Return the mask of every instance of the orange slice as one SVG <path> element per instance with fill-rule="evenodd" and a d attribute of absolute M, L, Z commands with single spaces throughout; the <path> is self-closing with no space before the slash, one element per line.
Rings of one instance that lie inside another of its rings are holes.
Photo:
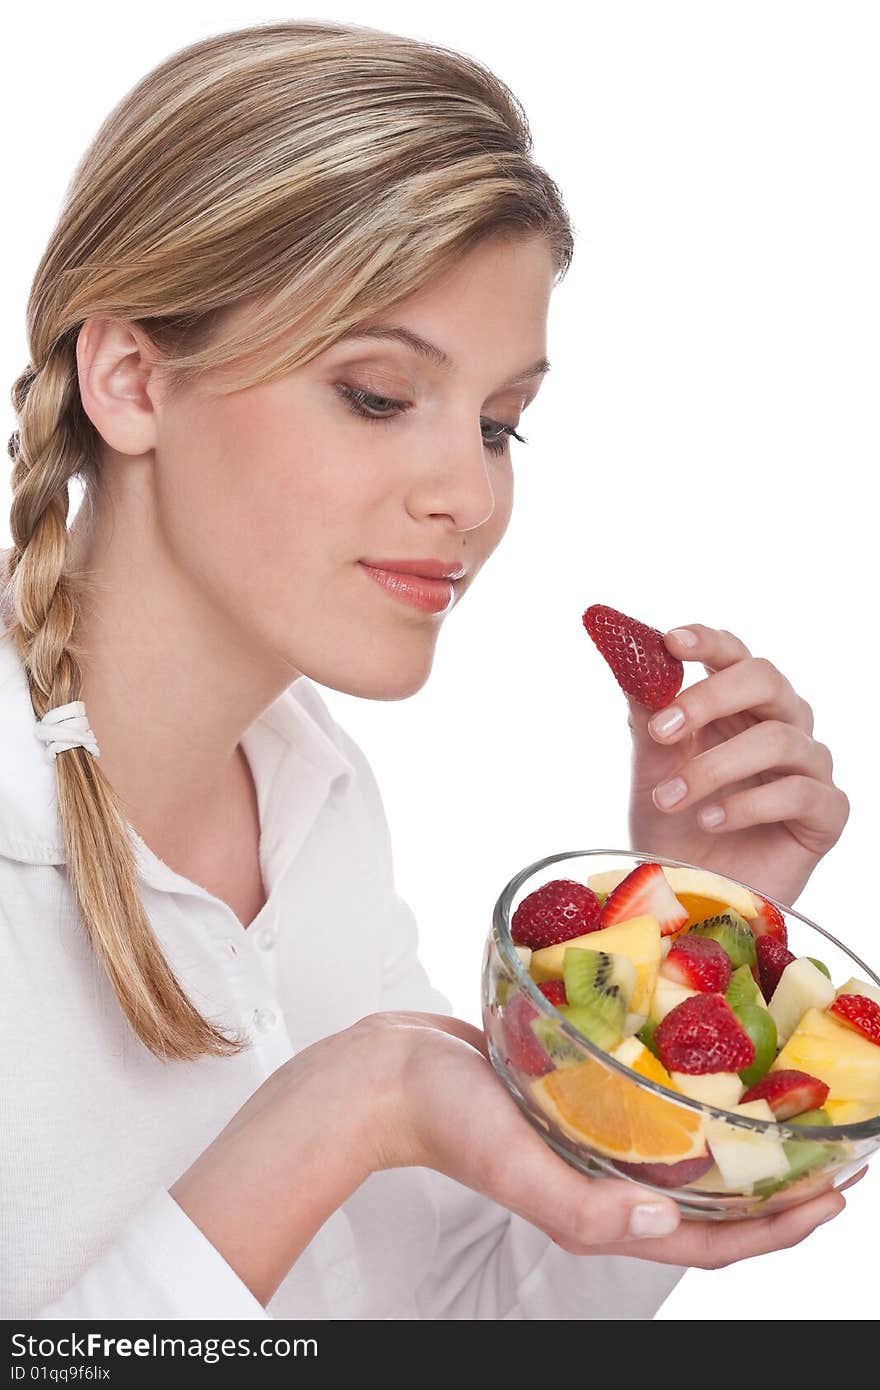
<path fill-rule="evenodd" d="M 533 1080 L 532 1087 L 537 1101 L 564 1133 L 579 1143 L 585 1143 L 608 1157 L 627 1162 L 672 1162 L 705 1155 L 706 1147 L 702 1115 L 644 1090 L 613 1069 L 589 1058 Z M 639 1057 L 631 1070 L 674 1090 L 670 1077 L 657 1058 L 647 1050 Z"/>
<path fill-rule="evenodd" d="M 686 931 L 689 927 L 714 916 L 721 914 L 729 909 L 729 903 L 720 900 L 686 892 L 677 892 L 675 896 L 689 915 L 688 923 L 682 928 L 682 932 Z"/>

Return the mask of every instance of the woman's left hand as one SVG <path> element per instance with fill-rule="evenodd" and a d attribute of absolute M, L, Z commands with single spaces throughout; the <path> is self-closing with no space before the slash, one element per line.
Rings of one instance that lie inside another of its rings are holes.
<path fill-rule="evenodd" d="M 849 798 L 833 783 L 831 750 L 813 738 L 813 710 L 769 660 L 752 657 L 745 644 L 729 632 L 693 623 L 683 630 L 697 640 L 689 647 L 670 631 L 664 638 L 668 650 L 679 659 L 701 661 L 708 676 L 679 693 L 672 704 L 655 713 L 628 697 L 633 746 L 629 826 L 632 849 L 686 861 L 755 885 L 785 904 L 793 905 L 819 860 L 838 841 L 849 815 Z M 663 785 L 684 783 L 681 799 L 663 806 Z M 683 713 L 685 721 L 664 736 L 658 728 L 674 710 Z M 724 819 L 711 826 L 705 818 L 719 807 Z"/>

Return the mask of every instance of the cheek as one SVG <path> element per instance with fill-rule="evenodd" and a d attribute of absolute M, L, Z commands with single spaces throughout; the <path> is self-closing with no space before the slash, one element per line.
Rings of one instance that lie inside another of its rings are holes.
<path fill-rule="evenodd" d="M 346 557 L 357 539 L 357 502 L 351 494 L 351 462 L 327 423 L 314 410 L 296 409 L 287 383 L 280 382 L 189 406 L 184 417 L 171 421 L 164 436 L 159 479 L 163 523 L 183 564 L 217 589 L 232 583 L 238 596 L 277 594 L 281 605 L 321 583 L 336 555 Z"/>
<path fill-rule="evenodd" d="M 496 548 L 505 534 L 512 515 L 514 495 L 514 478 L 512 469 L 509 465 L 505 470 L 499 472 L 493 486 L 494 508 L 491 516 L 483 528 L 486 542 L 487 554 Z"/>

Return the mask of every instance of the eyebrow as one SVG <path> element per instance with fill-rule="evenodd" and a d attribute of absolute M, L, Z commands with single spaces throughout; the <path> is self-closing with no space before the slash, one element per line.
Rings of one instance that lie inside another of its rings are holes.
<path fill-rule="evenodd" d="M 339 342 L 359 337 L 396 340 L 435 364 L 449 369 L 454 365 L 452 360 L 444 350 L 404 326 L 392 325 L 353 326 L 334 341 Z M 546 357 L 542 357 L 503 383 L 500 390 L 521 384 L 538 375 L 546 374 L 550 369 L 550 362 Z"/>

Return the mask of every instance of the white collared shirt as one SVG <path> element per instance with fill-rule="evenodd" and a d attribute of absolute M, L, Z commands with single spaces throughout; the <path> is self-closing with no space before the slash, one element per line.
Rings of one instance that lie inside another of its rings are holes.
<path fill-rule="evenodd" d="M 152 925 L 175 974 L 198 1008 L 225 1028 L 245 1026 L 253 1045 L 234 1058 L 161 1063 L 135 1036 L 85 935 L 67 878 L 57 814 L 56 770 L 34 732 L 36 721 L 18 654 L 9 640 L 0 643 L 0 1317 L 58 1319 L 511 1319 L 650 1318 L 681 1276 L 681 1269 L 627 1258 L 577 1257 L 562 1250 L 528 1222 L 435 1171 L 414 1167 L 376 1172 L 325 1222 L 264 1308 L 167 1191 L 266 1078 L 299 1050 L 374 1011 L 405 1008 L 450 1014 L 449 1000 L 432 988 L 418 959 L 414 914 L 395 891 L 389 833 L 380 793 L 364 753 L 334 719 L 314 683 L 301 676 L 249 727 L 241 741 L 255 781 L 260 815 L 260 862 L 268 901 L 246 930 L 226 903 L 164 864 L 136 834 L 140 891 Z"/>

